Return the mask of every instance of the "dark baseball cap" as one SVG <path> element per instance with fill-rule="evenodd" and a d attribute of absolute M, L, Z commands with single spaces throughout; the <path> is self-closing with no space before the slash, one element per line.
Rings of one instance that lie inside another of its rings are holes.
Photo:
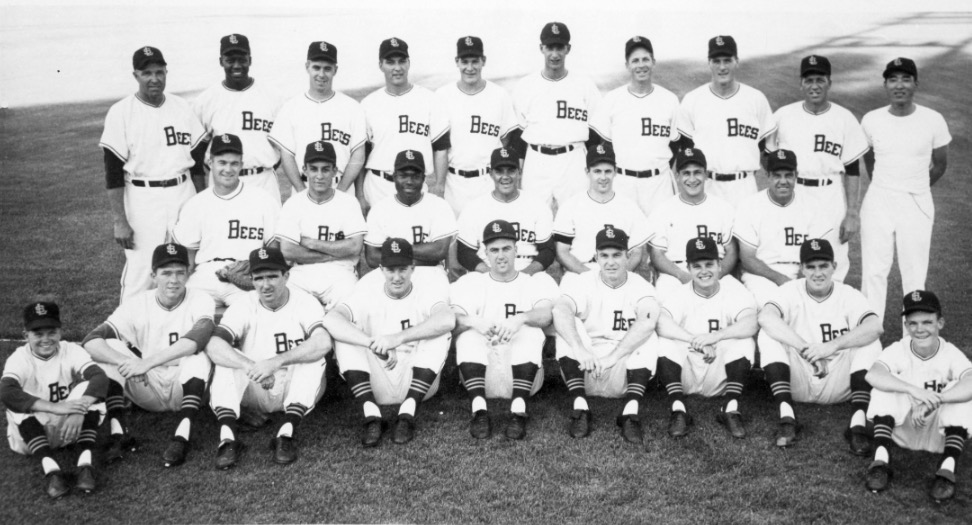
<path fill-rule="evenodd" d="M 326 61 L 337 64 L 337 55 L 338 51 L 336 47 L 329 43 L 324 41 L 316 41 L 309 44 L 307 55 L 307 61 Z"/>
<path fill-rule="evenodd" d="M 174 243 L 165 243 L 157 246 L 153 252 L 151 266 L 153 272 L 158 268 L 167 264 L 174 263 L 178 263 L 189 267 L 189 260 L 188 249 L 182 245 Z"/>
<path fill-rule="evenodd" d="M 457 58 L 461 58 L 469 56 L 484 56 L 484 48 L 482 39 L 474 36 L 466 36 L 458 39 L 457 44 Z"/>
<path fill-rule="evenodd" d="M 133 68 L 136 70 L 141 70 L 151 63 L 157 63 L 166 66 L 167 64 L 163 56 L 161 51 L 157 48 L 149 46 L 145 46 L 135 51 L 133 55 Z"/>
<path fill-rule="evenodd" d="M 784 149 L 780 149 L 767 154 L 767 171 L 788 170 L 792 171 L 797 169 L 797 159 L 795 153 L 789 150 Z"/>
<path fill-rule="evenodd" d="M 690 263 L 702 260 L 719 260 L 719 254 L 718 246 L 715 240 L 708 236 L 700 237 L 689 240 L 686 245 L 686 261 Z"/>
<path fill-rule="evenodd" d="M 834 252 L 830 242 L 823 239 L 808 239 L 802 244 L 800 250 L 800 260 L 801 264 L 810 262 L 816 260 L 821 260 L 834 261 Z"/>
<path fill-rule="evenodd" d="M 241 139 L 236 135 L 226 133 L 228 134 L 217 135 L 213 137 L 210 149 L 210 155 L 215 156 L 227 153 L 243 154 L 243 149 Z"/>
<path fill-rule="evenodd" d="M 541 32 L 540 39 L 542 45 L 561 44 L 566 45 L 570 43 L 570 32 L 565 24 L 558 22 L 550 22 L 550 23 L 545 24 Z"/>
<path fill-rule="evenodd" d="M 709 40 L 708 47 L 708 58 L 710 59 L 718 57 L 727 56 L 733 57 L 737 56 L 737 46 L 733 36 L 719 35 Z"/>
<path fill-rule="evenodd" d="M 586 165 L 588 168 L 603 162 L 609 163 L 612 165 L 616 165 L 616 159 L 613 147 L 610 143 L 602 143 L 588 149 L 586 157 Z"/>
<path fill-rule="evenodd" d="M 653 56 L 654 54 L 652 43 L 648 38 L 640 36 L 634 36 L 625 43 L 625 60 L 629 57 L 633 50 L 640 48 L 644 49 Z"/>
<path fill-rule="evenodd" d="M 492 168 L 496 168 L 504 166 L 519 168 L 519 155 L 517 151 L 511 148 L 506 148 L 502 147 L 494 150 L 491 155 L 490 166 Z"/>
<path fill-rule="evenodd" d="M 248 54 L 251 52 L 248 38 L 244 35 L 238 34 L 231 34 L 221 38 L 220 43 L 220 54 L 223 55 L 236 51 Z"/>
<path fill-rule="evenodd" d="M 828 77 L 831 76 L 831 64 L 828 58 L 817 55 L 810 55 L 801 59 L 800 70 L 800 74 L 801 78 L 812 74 L 820 74 Z"/>
<path fill-rule="evenodd" d="M 304 164 L 309 164 L 313 162 L 329 162 L 333 164 L 336 163 L 336 153 L 332 143 L 325 141 L 316 141 L 308 144 L 305 149 Z"/>
<path fill-rule="evenodd" d="M 262 270 L 279 270 L 283 272 L 289 271 L 290 267 L 280 249 L 271 247 L 262 247 L 254 250 L 250 252 L 249 257 L 250 273 L 252 274 Z"/>
<path fill-rule="evenodd" d="M 918 73 L 916 64 L 912 59 L 900 57 L 891 61 L 887 64 L 882 76 L 885 79 L 889 78 L 891 74 L 898 72 L 909 74 L 916 80 L 918 79 Z"/>
<path fill-rule="evenodd" d="M 600 250 L 608 248 L 616 248 L 623 251 L 628 251 L 628 236 L 625 231 L 611 226 L 607 226 L 598 232 L 595 239 L 595 246 L 596 250 Z"/>
<path fill-rule="evenodd" d="M 504 220 L 497 219 L 490 222 L 483 230 L 483 243 L 487 244 L 494 240 L 501 239 L 509 239 L 515 241 L 519 238 L 518 237 L 516 230 L 511 223 Z"/>
<path fill-rule="evenodd" d="M 681 171 L 683 167 L 689 164 L 699 164 L 704 170 L 707 166 L 706 158 L 702 150 L 695 148 L 685 148 L 676 155 L 676 160 L 675 164 L 676 172 Z"/>
<path fill-rule="evenodd" d="M 916 290 L 904 296 L 903 301 L 903 305 L 902 316 L 916 311 L 920 311 L 934 313 L 939 315 L 943 314 L 940 302 L 937 296 L 932 292 L 924 290 Z"/>
<path fill-rule="evenodd" d="M 24 324 L 25 330 L 31 331 L 42 328 L 60 328 L 61 324 L 59 312 L 59 307 L 54 302 L 35 302 L 26 306 L 23 311 Z"/>
<path fill-rule="evenodd" d="M 410 168 L 425 173 L 425 165 L 424 158 L 421 152 L 414 150 L 405 150 L 398 153 L 396 156 L 394 164 L 394 170 L 397 171 L 405 170 Z"/>
<path fill-rule="evenodd" d="M 383 243 L 381 247 L 380 258 L 380 266 L 387 268 L 405 266 L 409 266 L 414 264 L 413 251 L 412 245 L 404 239 L 400 238 L 388 238 Z"/>
<path fill-rule="evenodd" d="M 403 40 L 396 37 L 392 37 L 381 42 L 379 49 L 379 61 L 394 55 L 401 55 L 408 59 L 409 56 L 407 43 Z"/>

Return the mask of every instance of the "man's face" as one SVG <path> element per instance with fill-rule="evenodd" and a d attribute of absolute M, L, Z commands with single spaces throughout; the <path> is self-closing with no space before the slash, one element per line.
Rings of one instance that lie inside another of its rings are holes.
<path fill-rule="evenodd" d="M 905 316 L 904 325 L 910 337 L 917 342 L 921 342 L 938 338 L 940 332 L 944 325 L 944 319 L 938 315 L 931 312 L 916 311 L 910 313 Z"/>
<path fill-rule="evenodd" d="M 214 185 L 222 189 L 235 189 L 239 181 L 239 174 L 242 168 L 242 155 L 235 153 L 225 153 L 211 157 L 209 163 L 213 179 Z"/>
<path fill-rule="evenodd" d="M 894 72 L 884 82 L 884 86 L 888 95 L 889 101 L 893 104 L 902 104 L 906 105 L 912 103 L 917 87 L 918 83 L 911 74 L 900 72 Z"/>
<path fill-rule="evenodd" d="M 555 44 L 545 45 L 541 44 L 540 49 L 544 57 L 545 68 L 552 70 L 559 70 L 564 68 L 567 55 L 569 54 L 571 47 L 569 44 Z"/>
<path fill-rule="evenodd" d="M 220 66 L 224 69 L 226 80 L 236 80 L 238 81 L 247 79 L 250 65 L 251 65 L 251 58 L 249 54 L 238 51 L 234 51 L 220 55 Z"/>
<path fill-rule="evenodd" d="M 323 193 L 332 187 L 334 178 L 337 172 L 335 165 L 333 163 L 325 161 L 316 161 L 304 165 L 304 174 L 308 180 L 308 186 L 318 193 Z"/>
<path fill-rule="evenodd" d="M 590 189 L 594 192 L 603 194 L 611 192 L 613 188 L 613 183 L 616 173 L 616 169 L 614 165 L 607 162 L 600 162 L 586 169 L 590 183 Z"/>
<path fill-rule="evenodd" d="M 778 201 L 787 201 L 791 198 L 793 194 L 797 176 L 796 172 L 791 170 L 782 169 L 769 172 L 768 177 L 769 185 L 768 190 L 773 197 Z"/>
<path fill-rule="evenodd" d="M 306 61 L 305 66 L 309 80 L 310 88 L 319 92 L 327 91 L 333 88 L 333 80 L 338 70 L 338 66 L 328 61 L 319 60 L 317 61 Z"/>
<path fill-rule="evenodd" d="M 425 174 L 417 169 L 411 168 L 396 171 L 394 175 L 394 185 L 399 199 L 409 201 L 419 199 L 425 179 Z"/>
<path fill-rule="evenodd" d="M 490 242 L 485 248 L 487 259 L 491 268 L 502 274 L 510 271 L 514 268 L 516 255 L 516 248 L 515 241 L 508 239 L 497 239 Z"/>
<path fill-rule="evenodd" d="M 722 56 L 720 57 L 710 58 L 708 61 L 711 73 L 712 82 L 717 85 L 724 86 L 731 84 L 735 78 L 735 73 L 738 66 L 738 60 L 736 57 Z"/>
<path fill-rule="evenodd" d="M 828 76 L 820 74 L 809 74 L 801 78 L 801 90 L 804 95 L 806 102 L 812 104 L 821 104 L 827 101 L 829 90 L 831 86 L 831 81 Z"/>
<path fill-rule="evenodd" d="M 502 166 L 490 169 L 490 175 L 494 182 L 495 190 L 502 195 L 510 195 L 518 189 L 519 169 L 511 166 Z"/>
<path fill-rule="evenodd" d="M 184 295 L 189 274 L 187 267 L 180 263 L 169 263 L 155 269 L 152 274 L 152 278 L 156 286 L 157 293 L 160 297 L 172 300 L 180 299 Z"/>
<path fill-rule="evenodd" d="M 704 194 L 705 182 L 707 176 L 705 168 L 698 164 L 686 164 L 678 173 L 677 180 L 680 193 L 683 197 L 695 197 Z"/>
<path fill-rule="evenodd" d="M 817 293 L 825 293 L 829 291 L 833 282 L 832 279 L 836 266 L 834 262 L 825 260 L 812 260 L 801 265 L 803 275 L 806 279 L 807 285 L 809 290 Z"/>
<path fill-rule="evenodd" d="M 139 93 L 150 98 L 155 98 L 162 95 L 166 86 L 166 79 L 167 71 L 166 66 L 155 63 L 150 63 L 143 69 L 134 71 L 133 75 L 139 86 Z"/>
<path fill-rule="evenodd" d="M 46 327 L 33 330 L 25 331 L 25 337 L 33 353 L 40 357 L 46 358 L 51 356 L 56 352 L 59 347 L 59 342 L 61 339 L 61 328 Z"/>
<path fill-rule="evenodd" d="M 393 86 L 400 87 L 408 85 L 408 74 L 410 66 L 410 62 L 409 58 L 402 55 L 393 55 L 380 60 L 380 68 L 384 75 L 387 88 Z"/>
<path fill-rule="evenodd" d="M 627 252 L 617 248 L 604 248 L 596 251 L 596 261 L 604 277 L 613 278 L 618 277 L 626 273 Z"/>
<path fill-rule="evenodd" d="M 265 305 L 273 305 L 277 306 L 281 303 L 286 292 L 286 285 L 288 278 L 288 274 L 280 270 L 260 270 L 251 274 L 253 286 L 258 293 L 261 301 Z"/>
<path fill-rule="evenodd" d="M 699 287 L 708 289 L 715 285 L 719 281 L 721 268 L 718 260 L 710 259 L 705 260 L 701 260 L 688 263 L 688 269 L 694 283 Z"/>
<path fill-rule="evenodd" d="M 456 64 L 460 73 L 462 81 L 470 84 L 477 83 L 482 79 L 482 70 L 487 59 L 483 56 L 464 56 L 466 57 L 456 58 Z"/>
<path fill-rule="evenodd" d="M 393 295 L 398 296 L 404 295 L 411 288 L 411 280 L 414 269 L 414 265 L 404 266 L 381 267 L 386 283 L 386 288 L 387 292 Z"/>
<path fill-rule="evenodd" d="M 628 57 L 626 63 L 626 67 L 631 76 L 632 80 L 642 82 L 650 80 L 655 62 L 651 54 L 646 50 L 642 48 L 635 48 Z"/>

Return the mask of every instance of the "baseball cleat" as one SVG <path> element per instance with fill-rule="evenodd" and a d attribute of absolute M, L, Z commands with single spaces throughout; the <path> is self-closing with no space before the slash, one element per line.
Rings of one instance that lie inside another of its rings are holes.
<path fill-rule="evenodd" d="M 776 446 L 783 448 L 793 445 L 798 439 L 798 427 L 795 419 L 790 417 L 784 417 L 786 418 L 781 418 L 776 436 Z"/>
<path fill-rule="evenodd" d="M 57 499 L 65 495 L 69 492 L 70 488 L 64 475 L 59 469 L 46 475 L 47 481 L 47 485 L 46 492 L 50 498 Z"/>
<path fill-rule="evenodd" d="M 189 446 L 189 442 L 185 440 L 177 438 L 173 438 L 170 442 L 163 454 L 164 467 L 173 467 L 181 465 L 185 462 Z"/>
<path fill-rule="evenodd" d="M 948 470 L 940 469 L 936 474 L 930 493 L 931 498 L 937 502 L 941 502 L 953 498 L 955 493 L 955 486 L 954 473 Z"/>
<path fill-rule="evenodd" d="M 112 434 L 109 439 L 108 447 L 105 453 L 105 461 L 111 463 L 123 459 L 127 453 L 134 452 L 138 449 L 138 444 L 136 440 L 128 434 Z"/>
<path fill-rule="evenodd" d="M 240 440 L 224 440 L 219 446 L 215 463 L 216 469 L 225 470 L 235 466 L 241 458 L 246 447 Z"/>
<path fill-rule="evenodd" d="M 479 410 L 475 412 L 470 424 L 470 434 L 477 439 L 486 439 L 490 437 L 491 433 L 491 422 L 487 410 Z"/>
<path fill-rule="evenodd" d="M 571 415 L 570 432 L 571 437 L 576 438 L 582 438 L 587 436 L 590 434 L 592 417 L 590 410 L 574 410 Z"/>
<path fill-rule="evenodd" d="M 375 447 L 380 443 L 383 429 L 383 423 L 381 419 L 377 417 L 366 418 L 362 430 L 361 442 L 364 447 Z"/>
<path fill-rule="evenodd" d="M 517 440 L 522 440 L 526 434 L 526 423 L 528 418 L 526 414 L 515 413 L 511 413 L 505 432 L 506 438 Z"/>
<path fill-rule="evenodd" d="M 86 493 L 90 493 L 94 491 L 96 487 L 96 480 L 93 466 L 89 465 L 80 467 L 76 475 L 76 488 Z"/>
<path fill-rule="evenodd" d="M 867 457 L 871 455 L 872 449 L 871 439 L 867 436 L 865 427 L 858 426 L 845 429 L 844 438 L 848 441 L 851 452 L 858 456 Z"/>
<path fill-rule="evenodd" d="M 888 486 L 891 475 L 891 471 L 886 463 L 874 461 L 868 468 L 866 475 L 866 488 L 873 493 L 876 493 L 885 490 Z"/>
<path fill-rule="evenodd" d="M 621 434 L 627 443 L 637 444 L 641 444 L 643 439 L 643 432 L 639 415 L 620 415 L 617 420 L 618 425 L 621 429 Z"/>
<path fill-rule="evenodd" d="M 741 439 L 746 437 L 746 432 L 740 413 L 735 411 L 733 412 L 721 412 L 717 414 L 716 418 L 719 423 L 726 427 L 730 434 L 737 439 Z"/>
<path fill-rule="evenodd" d="M 395 423 L 393 434 L 393 442 L 397 444 L 404 444 L 409 442 L 413 439 L 415 430 L 414 417 L 407 414 L 399 414 L 399 415 Z"/>
<path fill-rule="evenodd" d="M 688 432 L 688 427 L 692 422 L 692 418 L 685 411 L 673 411 L 670 416 L 668 431 L 669 435 L 674 438 L 684 437 Z"/>
<path fill-rule="evenodd" d="M 297 458 L 297 449 L 292 437 L 288 436 L 278 436 L 271 439 L 270 446 L 274 453 L 273 458 L 274 462 L 278 464 L 284 465 L 293 463 Z"/>

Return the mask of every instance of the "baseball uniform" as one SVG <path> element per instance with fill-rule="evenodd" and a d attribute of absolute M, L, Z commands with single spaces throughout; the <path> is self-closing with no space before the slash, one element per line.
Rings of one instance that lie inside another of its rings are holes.
<path fill-rule="evenodd" d="M 598 232 L 605 228 L 617 228 L 629 233 L 629 251 L 645 244 L 649 239 L 647 221 L 638 206 L 633 200 L 622 197 L 618 191 L 608 202 L 599 202 L 593 199 L 588 192 L 580 192 L 561 204 L 554 222 L 553 232 L 558 242 L 570 243 L 570 253 L 580 261 L 589 262 L 592 269 L 596 269 L 595 256 L 595 239 Z"/>
<path fill-rule="evenodd" d="M 489 192 L 472 201 L 462 209 L 458 221 L 458 241 L 471 249 L 476 250 L 481 260 L 488 266 L 482 239 L 483 230 L 490 221 L 501 219 L 509 222 L 516 228 L 518 237 L 516 244 L 517 257 L 515 266 L 518 271 L 527 267 L 538 254 L 537 246 L 548 241 L 552 234 L 553 222 L 551 210 L 542 199 L 534 194 L 521 191 L 515 199 L 509 202 L 503 202 L 497 199 Z"/>
<path fill-rule="evenodd" d="M 456 235 L 458 230 L 457 223 L 450 206 L 441 198 L 426 192 L 418 201 L 410 206 L 402 204 L 394 193 L 373 205 L 367 219 L 368 230 L 364 240 L 366 246 L 380 247 L 386 239 L 396 237 L 405 239 L 413 244 L 430 243 Z M 445 272 L 442 264 L 434 266 L 416 266 L 416 275 L 437 275 L 445 280 Z"/>

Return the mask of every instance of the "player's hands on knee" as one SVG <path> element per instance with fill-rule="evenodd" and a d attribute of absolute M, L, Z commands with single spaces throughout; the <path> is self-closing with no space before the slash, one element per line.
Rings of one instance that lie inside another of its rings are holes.
<path fill-rule="evenodd" d="M 523 325 L 523 321 L 519 315 L 504 319 L 496 323 L 495 328 L 495 334 L 499 339 L 499 343 L 508 343 Z"/>
<path fill-rule="evenodd" d="M 913 412 L 921 411 L 923 413 L 926 411 L 931 412 L 938 408 L 942 403 L 942 395 L 936 392 L 918 387 L 913 387 L 909 394 L 913 403 Z"/>
<path fill-rule="evenodd" d="M 716 359 L 716 347 L 710 344 L 702 346 L 700 350 L 703 354 L 703 361 L 707 364 L 713 363 Z"/>
<path fill-rule="evenodd" d="M 387 370 L 393 370 L 397 365 L 398 360 L 397 359 L 397 352 L 394 348 L 387 351 L 387 357 L 384 363 L 384 368 Z"/>
<path fill-rule="evenodd" d="M 272 377 L 278 368 L 271 360 L 262 360 L 252 364 L 246 372 L 248 378 L 255 382 L 261 383 L 269 377 Z"/>
<path fill-rule="evenodd" d="M 621 354 L 616 351 L 613 351 L 603 358 L 597 360 L 601 368 L 602 372 L 614 366 L 620 362 L 622 358 Z"/>
<path fill-rule="evenodd" d="M 706 334 L 696 335 L 690 342 L 690 346 L 697 351 L 703 351 L 704 347 L 708 346 L 712 346 L 718 343 L 722 339 L 715 333 L 704 333 Z"/>
<path fill-rule="evenodd" d="M 853 213 L 848 213 L 843 219 L 840 227 L 839 238 L 840 243 L 844 244 L 850 241 L 856 233 L 857 234 L 860 230 L 860 220 L 858 215 Z"/>
<path fill-rule="evenodd" d="M 265 390 L 270 390 L 274 387 L 275 383 L 275 375 L 271 375 L 259 382 L 260 386 Z"/>
<path fill-rule="evenodd" d="M 131 379 L 136 376 L 144 376 L 151 368 L 143 359 L 135 357 L 126 360 L 118 366 L 118 370 L 125 379 Z"/>
<path fill-rule="evenodd" d="M 828 361 L 824 360 L 817 360 L 819 361 L 812 362 L 811 365 L 813 369 L 813 374 L 815 377 L 822 378 L 826 376 L 829 372 L 829 368 Z"/>
<path fill-rule="evenodd" d="M 811 345 L 805 350 L 800 353 L 809 362 L 813 363 L 819 360 L 828 358 L 837 352 L 837 346 L 832 342 L 825 343 L 815 343 Z"/>
<path fill-rule="evenodd" d="M 72 414 L 65 419 L 60 428 L 60 437 L 63 442 L 68 443 L 76 440 L 80 432 L 83 421 L 83 414 Z"/>
<path fill-rule="evenodd" d="M 383 335 L 375 337 L 370 346 L 370 348 L 374 353 L 380 357 L 389 355 L 389 351 L 393 350 L 402 344 L 399 334 L 392 334 L 388 335 Z"/>
<path fill-rule="evenodd" d="M 495 334 L 495 324 L 488 320 L 477 316 L 471 316 L 468 318 L 470 324 L 474 330 L 488 339 L 494 338 Z"/>
<path fill-rule="evenodd" d="M 113 233 L 115 241 L 124 249 L 134 249 L 134 231 L 128 223 L 127 221 L 115 221 L 113 227 Z"/>
<path fill-rule="evenodd" d="M 599 363 L 597 358 L 593 354 L 585 348 L 575 348 L 574 350 L 575 358 L 578 362 L 582 371 L 595 373 L 597 376 L 597 367 Z"/>
<path fill-rule="evenodd" d="M 52 404 L 51 408 L 47 412 L 60 415 L 83 415 L 88 411 L 89 405 L 86 401 L 80 400 L 67 400 Z"/>

